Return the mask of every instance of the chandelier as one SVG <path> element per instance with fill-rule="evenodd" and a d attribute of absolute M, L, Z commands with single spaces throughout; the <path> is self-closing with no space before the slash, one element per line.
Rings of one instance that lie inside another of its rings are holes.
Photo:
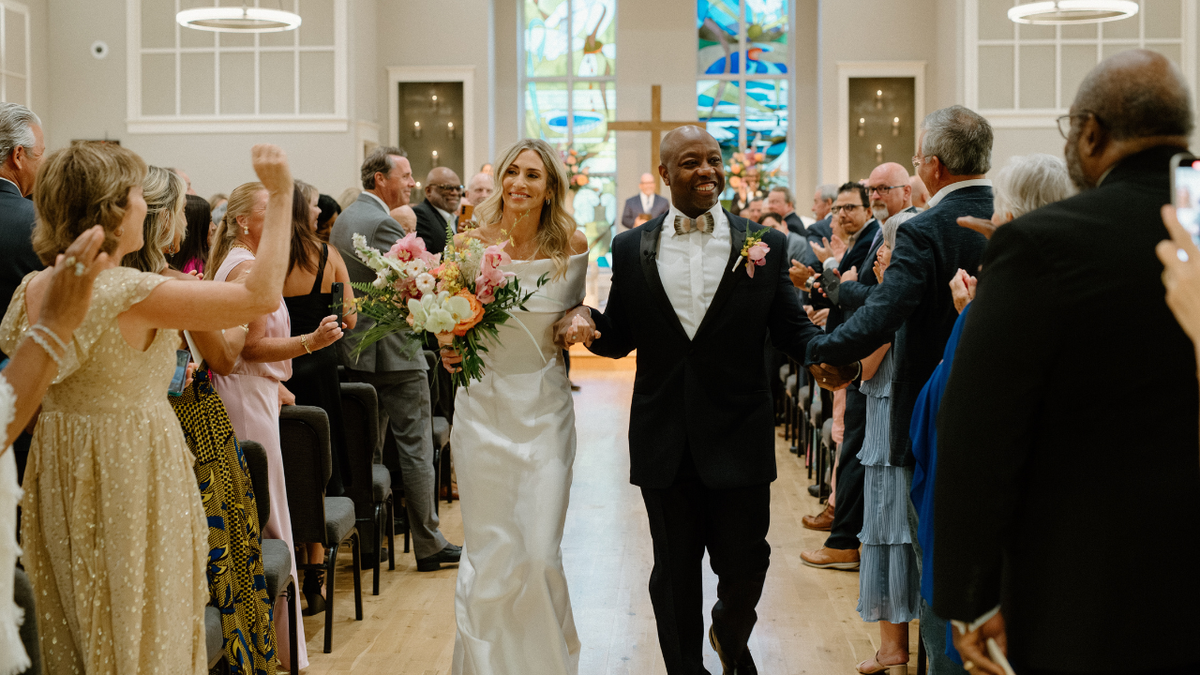
<path fill-rule="evenodd" d="M 1128 0 L 1060 0 L 1056 1 L 1034 2 L 1025 3 L 1015 6 L 1008 11 L 1008 18 L 1016 23 L 1046 25 L 1097 23 L 1120 20 L 1136 15 L 1140 9 L 1138 3 Z"/>
<path fill-rule="evenodd" d="M 179 25 L 189 28 L 213 32 L 240 33 L 258 33 L 281 32 L 295 29 L 301 25 L 301 17 L 297 14 L 286 11 L 244 6 L 240 7 L 206 7 L 184 10 L 177 13 L 176 20 Z"/>

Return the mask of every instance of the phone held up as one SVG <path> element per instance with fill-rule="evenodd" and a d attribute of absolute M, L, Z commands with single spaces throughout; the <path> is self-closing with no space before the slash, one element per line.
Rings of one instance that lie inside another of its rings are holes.
<path fill-rule="evenodd" d="M 171 396 L 181 396 L 185 387 L 188 366 L 191 360 L 191 353 L 187 350 L 177 350 L 176 355 L 176 368 L 167 393 Z"/>
<path fill-rule="evenodd" d="M 1200 246 L 1200 160 L 1188 153 L 1180 153 L 1171 158 L 1171 186 L 1172 202 L 1176 209 L 1176 218 L 1196 243 Z"/>
<path fill-rule="evenodd" d="M 334 282 L 331 286 L 331 307 L 337 318 L 337 325 L 342 328 L 344 321 L 344 286 L 343 282 Z"/>

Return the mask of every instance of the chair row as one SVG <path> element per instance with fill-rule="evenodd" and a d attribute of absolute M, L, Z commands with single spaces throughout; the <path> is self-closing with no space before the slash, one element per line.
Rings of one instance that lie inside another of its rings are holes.
<path fill-rule="evenodd" d="M 800 363 L 790 359 L 779 370 L 779 380 L 782 384 L 782 395 L 776 397 L 777 413 L 784 427 L 784 438 L 790 442 L 790 451 L 803 459 L 810 479 L 815 477 L 816 483 L 809 487 L 810 494 L 823 502 L 828 499 L 831 491 L 831 482 L 836 445 L 832 437 L 832 397 L 830 393 L 816 386 L 810 374 Z"/>

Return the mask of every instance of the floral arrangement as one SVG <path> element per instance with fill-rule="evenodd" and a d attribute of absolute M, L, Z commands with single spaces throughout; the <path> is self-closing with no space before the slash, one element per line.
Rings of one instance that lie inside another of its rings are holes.
<path fill-rule="evenodd" d="M 767 253 L 770 251 L 770 247 L 762 241 L 763 236 L 767 230 L 765 228 L 748 233 L 739 258 L 731 269 L 731 273 L 744 260 L 747 274 L 750 278 L 754 278 L 755 267 L 765 265 Z"/>
<path fill-rule="evenodd" d="M 590 180 L 589 174 L 590 168 L 583 166 L 584 162 L 592 156 L 592 153 L 581 153 L 572 148 L 560 152 L 569 177 L 568 188 L 572 191 L 577 191 L 588 184 Z"/>
<path fill-rule="evenodd" d="M 729 186 L 735 189 L 739 189 L 744 185 L 748 185 L 747 181 L 752 175 L 757 181 L 757 188 L 762 188 L 773 184 L 778 172 L 778 168 L 764 173 L 759 166 L 766 158 L 765 153 L 749 150 L 741 153 L 733 153 L 730 163 L 726 168 L 727 181 Z"/>
<path fill-rule="evenodd" d="M 356 255 L 377 275 L 371 283 L 352 283 L 352 287 L 364 294 L 355 300 L 357 312 L 374 321 L 355 348 L 352 355 L 357 356 L 369 346 L 390 335 L 406 335 L 414 352 L 424 342 L 425 334 L 434 334 L 440 346 L 453 349 L 463 356 L 460 372 L 454 373 L 455 383 L 466 387 L 473 380 L 481 380 L 484 369 L 481 355 L 488 351 L 485 341 L 496 339 L 499 329 L 537 290 L 524 292 L 516 275 L 501 268 L 512 261 L 500 245 L 485 246 L 479 239 L 469 238 L 458 248 L 453 243 L 453 233 L 448 231 L 445 254 L 428 253 L 423 240 L 413 232 L 400 239 L 386 252 L 369 247 L 364 237 L 355 234 L 353 241 Z M 544 275 L 538 282 L 538 289 L 547 281 Z"/>

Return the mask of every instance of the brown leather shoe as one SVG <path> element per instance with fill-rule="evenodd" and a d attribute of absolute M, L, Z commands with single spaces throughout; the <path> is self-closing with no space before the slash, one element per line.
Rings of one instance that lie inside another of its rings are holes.
<path fill-rule="evenodd" d="M 832 523 L 834 519 L 834 507 L 828 503 L 824 510 L 819 514 L 815 516 L 804 516 L 802 519 L 802 526 L 811 530 L 827 532 L 831 530 Z"/>
<path fill-rule="evenodd" d="M 845 550 L 824 547 L 815 550 L 802 552 L 800 557 L 803 563 L 812 567 L 826 569 L 855 570 L 859 569 L 860 557 L 858 549 L 849 549 Z"/>

